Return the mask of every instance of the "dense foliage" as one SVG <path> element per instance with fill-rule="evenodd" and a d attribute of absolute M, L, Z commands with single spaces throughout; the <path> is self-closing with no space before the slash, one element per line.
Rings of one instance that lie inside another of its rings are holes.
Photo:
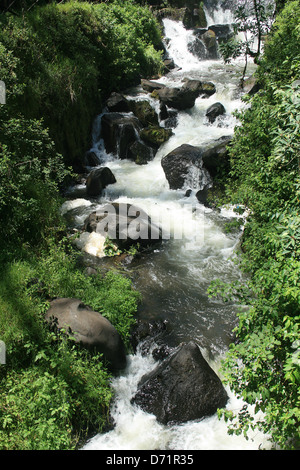
<path fill-rule="evenodd" d="M 26 15 L 3 15 L 0 19 L 0 63 L 9 64 L 14 67 L 15 81 L 23 87 L 17 95 L 10 88 L 10 82 L 7 83 L 9 109 L 17 113 L 21 112 L 27 118 L 43 118 L 59 153 L 63 154 L 65 161 L 80 170 L 84 152 L 88 149 L 93 119 L 102 110 L 102 101 L 111 91 L 125 88 L 139 80 L 141 76 L 147 76 L 159 72 L 161 65 L 161 35 L 158 25 L 148 9 L 135 5 L 132 1 L 118 1 L 94 4 L 86 2 L 73 1 L 53 3 L 41 7 L 29 9 Z M 2 81 L 6 79 L 4 70 Z"/>
<path fill-rule="evenodd" d="M 110 320 L 129 348 L 129 334 L 140 297 L 127 278 L 114 272 L 104 273 L 100 271 L 92 276 L 88 276 L 78 260 L 78 253 L 70 243 L 58 208 L 62 205 L 61 188 L 71 180 L 74 167 L 78 167 L 89 142 L 93 118 L 101 109 L 101 102 L 112 89 L 120 89 L 133 83 L 139 76 L 158 71 L 160 66 L 160 30 L 147 8 L 138 7 L 131 1 L 93 4 L 85 2 L 35 2 L 34 9 L 24 0 L 19 10 L 2 15 L 0 19 L 0 78 L 6 84 L 6 104 L 0 105 L 0 255 L 1 263 L 0 286 L 0 338 L 6 345 L 6 364 L 0 364 L 0 448 L 25 450 L 52 449 L 75 449 L 91 433 L 100 432 L 107 424 L 112 392 L 110 385 L 111 375 L 101 355 L 86 351 L 77 345 L 62 332 L 50 331 L 43 318 L 53 297 L 77 297 Z"/>
<path fill-rule="evenodd" d="M 300 232 L 299 204 L 300 200 L 300 84 L 299 80 L 300 64 L 300 2 L 290 2 L 277 18 L 268 40 L 263 58 L 259 66 L 258 77 L 261 87 L 260 92 L 253 97 L 246 108 L 240 115 L 241 124 L 236 130 L 230 151 L 231 163 L 231 178 L 227 190 L 231 201 L 248 207 L 250 211 L 242 241 L 241 267 L 249 276 L 248 284 L 225 286 L 217 282 L 212 291 L 222 294 L 225 299 L 234 298 L 249 308 L 239 313 L 239 324 L 235 331 L 236 341 L 231 347 L 223 366 L 224 376 L 231 386 L 245 401 L 245 408 L 237 415 L 224 411 L 225 418 L 231 421 L 230 432 L 247 434 L 248 428 L 261 429 L 269 435 L 274 445 L 284 449 L 299 448 L 300 394 Z M 254 405 L 255 417 L 250 414 L 248 405 Z"/>

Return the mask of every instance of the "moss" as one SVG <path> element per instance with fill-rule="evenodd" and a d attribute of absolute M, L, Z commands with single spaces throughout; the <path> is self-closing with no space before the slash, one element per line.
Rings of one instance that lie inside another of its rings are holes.
<path fill-rule="evenodd" d="M 140 133 L 140 137 L 147 143 L 153 146 L 157 146 L 158 147 L 168 140 L 171 136 L 173 133 L 171 129 L 164 128 L 157 126 L 153 126 L 146 128 L 142 129 Z"/>

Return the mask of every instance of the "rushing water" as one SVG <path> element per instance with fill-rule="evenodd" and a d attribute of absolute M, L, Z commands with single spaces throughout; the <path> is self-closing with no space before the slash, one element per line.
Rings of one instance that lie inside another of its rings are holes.
<path fill-rule="evenodd" d="M 193 109 L 180 112 L 174 134 L 158 151 L 153 161 L 141 166 L 105 153 L 103 143 L 99 137 L 101 114 L 95 121 L 93 148 L 111 169 L 118 182 L 108 187 L 104 196 L 98 199 L 100 204 L 108 200 L 133 203 L 146 211 L 154 221 L 177 236 L 131 266 L 133 282 L 143 296 L 143 303 L 138 318 L 149 320 L 166 320 L 170 326 L 173 344 L 191 340 L 196 342 L 212 367 L 218 373 L 220 360 L 226 351 L 231 340 L 231 333 L 236 321 L 236 306 L 208 298 L 207 289 L 211 281 L 218 278 L 227 281 L 243 278 L 234 262 L 234 255 L 240 236 L 227 234 L 223 225 L 235 215 L 231 208 L 224 208 L 220 213 L 207 209 L 198 202 L 195 196 L 197 188 L 193 183 L 195 175 L 191 174 L 184 189 L 175 191 L 169 189 L 161 164 L 161 157 L 182 144 L 200 146 L 220 137 L 232 135 L 237 122 L 232 113 L 242 106 L 241 95 L 238 86 L 243 65 L 237 61 L 232 65 L 225 66 L 221 60 L 200 61 L 187 50 L 188 43 L 193 40 L 192 31 L 186 31 L 181 23 L 165 19 L 164 24 L 168 51 L 178 67 L 159 81 L 171 86 L 181 85 L 184 78 L 213 81 L 218 91 L 208 99 L 198 98 Z M 116 397 L 112 413 L 115 423 L 113 431 L 94 437 L 84 446 L 84 450 L 94 449 L 119 450 L 178 449 L 185 450 L 258 449 L 263 439 L 262 435 L 256 435 L 250 440 L 227 434 L 226 424 L 215 416 L 199 421 L 176 426 L 162 426 L 153 417 L 130 403 L 140 378 L 157 364 L 150 351 L 145 355 L 139 350 L 128 358 L 128 366 L 125 372 L 113 380 Z M 207 123 L 205 112 L 209 106 L 219 100 L 226 108 L 226 116 L 212 124 Z M 72 200 L 72 208 L 78 205 L 81 210 L 77 219 L 79 226 L 89 212 L 95 209 L 95 205 L 85 199 Z M 228 389 L 230 399 L 227 408 L 238 410 L 243 404 Z M 149 99 L 155 108 L 156 102 L 139 88 L 132 91 L 134 99 Z M 222 14 L 211 19 L 217 23 L 228 22 L 228 12 Z M 189 198 L 185 197 L 186 188 L 194 190 Z"/>

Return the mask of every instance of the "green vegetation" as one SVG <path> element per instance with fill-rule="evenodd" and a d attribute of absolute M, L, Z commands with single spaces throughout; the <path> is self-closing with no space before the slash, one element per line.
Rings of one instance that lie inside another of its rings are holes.
<path fill-rule="evenodd" d="M 233 203 L 246 205 L 250 210 L 242 241 L 241 268 L 248 276 L 248 283 L 242 286 L 238 283 L 228 286 L 216 281 L 209 292 L 222 295 L 225 300 L 234 299 L 247 306 L 238 316 L 239 324 L 235 330 L 236 342 L 232 344 L 223 365 L 224 377 L 234 391 L 245 400 L 246 405 L 238 415 L 224 411 L 225 418 L 229 423 L 229 432 L 246 435 L 249 429 L 260 429 L 271 436 L 272 444 L 282 449 L 299 449 L 300 439 L 299 431 L 300 411 L 300 324 L 300 218 L 299 213 L 300 191 L 300 85 L 299 81 L 300 63 L 300 2 L 290 2 L 277 18 L 267 42 L 265 52 L 260 62 L 257 74 L 261 89 L 253 98 L 247 98 L 250 105 L 240 115 L 241 124 L 237 129 L 230 149 L 231 169 L 230 179 L 227 183 L 227 196 Z M 248 405 L 254 405 L 255 417 L 251 416 Z M 264 413 L 258 419 L 258 412 Z"/>
<path fill-rule="evenodd" d="M 88 148 L 93 118 L 101 111 L 103 99 L 111 92 L 126 88 L 139 80 L 141 76 L 146 77 L 159 72 L 161 67 L 161 35 L 159 27 L 148 8 L 136 6 L 131 0 L 97 4 L 75 1 L 61 2 L 30 9 L 26 15 L 2 15 L 0 22 L 0 64 L 4 63 L 4 71 L 2 81 L 6 79 L 8 64 L 13 68 L 13 80 L 23 88 L 17 95 L 7 82 L 9 109 L 17 114 L 21 112 L 27 118 L 43 118 L 58 151 L 63 155 L 66 162 L 80 171 L 83 154 Z"/>
<path fill-rule="evenodd" d="M 84 350 L 61 331 L 51 331 L 43 319 L 52 299 L 58 297 L 77 298 L 105 316 L 121 334 L 125 344 L 129 348 L 129 334 L 140 297 L 127 278 L 115 272 L 103 273 L 87 276 L 67 235 L 65 224 L 59 213 L 62 190 L 73 176 L 73 171 L 80 170 L 83 154 L 88 148 L 92 122 L 95 115 L 101 111 L 101 103 L 111 91 L 121 89 L 132 84 L 140 77 L 159 71 L 161 65 L 160 40 L 160 29 L 147 8 L 139 7 L 131 1 L 118 1 L 96 4 L 74 1 L 54 3 L 38 2 L 33 8 L 24 0 L 20 10 L 0 15 L 0 78 L 6 85 L 6 105 L 0 105 L 0 254 L 1 264 L 0 287 L 0 339 L 6 344 L 6 365 L 0 364 L 0 448 L 12 450 L 67 450 L 77 448 L 92 433 L 101 432 L 108 423 L 112 391 L 110 387 L 111 374 L 101 355 Z"/>

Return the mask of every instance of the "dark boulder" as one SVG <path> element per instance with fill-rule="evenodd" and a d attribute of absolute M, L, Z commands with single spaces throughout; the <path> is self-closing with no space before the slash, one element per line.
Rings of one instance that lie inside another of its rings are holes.
<path fill-rule="evenodd" d="M 221 102 L 216 102 L 209 107 L 206 112 L 206 116 L 211 124 L 212 123 L 216 120 L 217 117 L 226 113 L 226 111 L 224 107 Z"/>
<path fill-rule="evenodd" d="M 154 109 L 147 100 L 141 100 L 137 101 L 133 100 L 130 100 L 129 107 L 130 105 L 130 109 L 133 113 L 139 120 L 144 127 L 146 127 L 150 125 L 157 125 L 159 124 L 158 120 L 158 116 L 155 110 Z"/>
<path fill-rule="evenodd" d="M 188 178 L 191 176 L 193 171 L 195 175 L 195 179 L 193 182 L 193 189 L 201 189 L 208 184 L 213 184 L 208 170 L 203 165 L 202 154 L 203 150 L 201 148 L 192 146 L 187 144 L 184 144 L 175 149 L 162 158 L 161 164 L 171 189 L 183 189 L 188 182 Z"/>
<path fill-rule="evenodd" d="M 221 173 L 228 172 L 230 167 L 229 156 L 227 147 L 230 143 L 233 137 L 229 136 L 224 136 L 220 138 L 215 140 L 214 140 L 207 144 L 206 148 L 203 148 L 202 157 L 204 167 L 208 170 L 211 176 L 214 177 Z"/>
<path fill-rule="evenodd" d="M 167 87 L 157 90 L 157 94 L 159 98 L 160 102 L 171 108 L 174 108 L 178 110 L 183 110 L 191 108 L 194 106 L 196 98 L 199 96 L 199 93 L 196 91 L 184 86 L 180 88 L 174 87 L 175 88 Z"/>
<path fill-rule="evenodd" d="M 92 197 L 101 195 L 104 189 L 110 184 L 116 183 L 116 178 L 108 167 L 102 167 L 94 170 L 89 174 L 86 183 L 86 189 L 87 195 L 92 196 Z"/>
<path fill-rule="evenodd" d="M 198 346 L 194 342 L 182 345 L 177 352 L 164 360 L 157 368 L 142 378 L 138 386 L 138 390 L 131 402 L 139 406 L 145 411 L 155 415 L 158 421 L 163 424 L 174 423 L 182 423 L 193 420 L 199 420 L 205 417 L 210 416 L 217 412 L 217 409 L 225 406 L 228 400 L 227 394 L 219 378 L 204 359 Z"/>
<path fill-rule="evenodd" d="M 87 166 L 93 167 L 94 166 L 99 166 L 100 162 L 100 160 L 98 156 L 93 150 L 90 150 L 86 152 L 84 158 L 84 164 Z"/>
<path fill-rule="evenodd" d="M 78 343 L 90 350 L 94 350 L 103 354 L 105 360 L 109 362 L 109 367 L 114 370 L 120 370 L 126 368 L 126 352 L 124 344 L 121 337 L 117 331 L 109 321 L 99 313 L 94 311 L 77 299 L 69 298 L 59 298 L 50 302 L 50 307 L 45 316 L 45 320 L 53 327 L 60 329 L 65 329 L 68 334 Z"/>
<path fill-rule="evenodd" d="M 121 93 L 113 92 L 110 96 L 106 102 L 107 109 L 111 112 L 130 112 L 130 103 Z"/>
<path fill-rule="evenodd" d="M 128 154 L 129 148 L 138 138 L 139 131 L 141 130 L 142 126 L 139 120 L 134 116 L 129 116 L 118 113 L 108 113 L 103 115 L 101 122 L 102 131 L 101 132 L 104 142 L 105 148 L 108 153 L 112 153 L 118 156 L 119 158 L 124 159 L 128 158 Z"/>
<path fill-rule="evenodd" d="M 134 245 L 138 244 L 142 247 L 146 247 L 154 245 L 162 241 L 162 232 L 160 228 L 152 222 L 150 217 L 145 211 L 138 207 L 130 204 L 122 203 L 113 203 L 105 205 L 96 211 L 92 212 L 86 219 L 84 223 L 84 232 L 92 232 L 94 231 L 111 240 L 122 249 L 126 249 Z"/>
<path fill-rule="evenodd" d="M 136 141 L 130 146 L 128 156 L 129 159 L 134 161 L 137 165 L 142 165 L 146 164 L 154 158 L 155 154 L 155 150 L 141 141 Z"/>

